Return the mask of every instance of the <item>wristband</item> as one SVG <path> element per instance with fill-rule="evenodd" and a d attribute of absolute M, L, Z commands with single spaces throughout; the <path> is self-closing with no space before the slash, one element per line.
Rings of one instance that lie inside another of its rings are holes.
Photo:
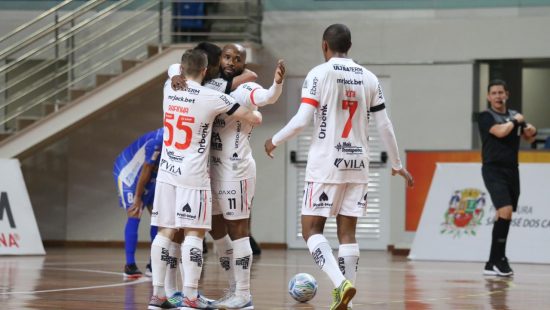
<path fill-rule="evenodd" d="M 520 124 L 519 123 L 517 119 L 512 119 L 511 122 L 513 123 L 514 127 L 516 127 Z"/>

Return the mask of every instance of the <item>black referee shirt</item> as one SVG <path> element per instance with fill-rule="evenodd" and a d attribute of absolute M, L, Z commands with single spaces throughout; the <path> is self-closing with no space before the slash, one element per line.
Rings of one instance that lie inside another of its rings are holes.
<path fill-rule="evenodd" d="M 499 113 L 489 108 L 489 109 L 481 113 L 480 113 L 478 121 L 479 129 L 482 142 L 482 160 L 484 165 L 493 165 L 509 167 L 518 167 L 518 154 L 520 142 L 520 138 L 522 130 L 522 126 L 517 126 L 506 136 L 502 138 L 499 138 L 488 132 L 493 125 L 505 123 L 513 119 L 513 116 L 518 112 L 508 109 L 506 113 Z"/>

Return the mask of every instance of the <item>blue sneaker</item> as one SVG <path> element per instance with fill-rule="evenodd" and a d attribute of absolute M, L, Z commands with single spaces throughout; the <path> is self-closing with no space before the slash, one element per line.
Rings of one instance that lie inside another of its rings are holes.
<path fill-rule="evenodd" d="M 168 301 L 175 306 L 180 307 L 184 306 L 183 305 L 183 301 L 184 297 L 182 293 L 181 292 L 177 292 L 172 295 L 172 296 L 168 298 Z"/>

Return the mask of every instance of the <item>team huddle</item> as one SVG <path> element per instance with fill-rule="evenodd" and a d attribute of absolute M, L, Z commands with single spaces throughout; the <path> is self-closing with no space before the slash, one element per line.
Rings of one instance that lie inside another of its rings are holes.
<path fill-rule="evenodd" d="M 249 222 L 256 185 L 256 168 L 250 144 L 252 129 L 263 121 L 257 108 L 276 102 L 282 91 L 285 69 L 283 61 L 277 63 L 272 86 L 266 89 L 253 82 L 256 74 L 244 68 L 247 53 L 241 45 L 229 44 L 222 49 L 210 43 L 202 43 L 182 55 L 181 64 L 171 66 L 168 71 L 170 79 L 164 84 L 162 143 L 148 162 L 158 165 L 150 224 L 159 228 L 151 247 L 151 261 L 153 293 L 147 309 L 254 309 L 250 288 L 250 269 L 253 259 L 249 238 Z M 412 176 L 402 167 L 392 125 L 386 113 L 384 96 L 376 76 L 346 56 L 351 44 L 351 33 L 345 25 L 337 24 L 328 27 L 323 34 L 323 52 L 326 62 L 312 69 L 303 84 L 300 108 L 286 126 L 265 142 L 266 154 L 272 158 L 276 147 L 299 133 L 314 119 L 314 131 L 307 164 L 302 214 L 303 237 L 316 264 L 328 275 L 334 286 L 331 310 L 352 309 L 351 301 L 356 292 L 354 285 L 360 252 L 355 236 L 356 219 L 364 215 L 366 208 L 369 160 L 368 155 L 368 123 L 374 119 L 389 155 L 393 174 L 401 175 L 412 186 Z M 213 237 L 220 265 L 229 279 L 227 293 L 217 300 L 208 299 L 197 290 L 203 266 L 203 241 L 207 231 Z M 323 233 L 326 219 L 336 215 L 340 245 L 337 259 Z M 183 290 L 177 288 L 176 273 L 178 262 L 181 270 Z M 336 149 L 336 144 L 350 146 Z"/>

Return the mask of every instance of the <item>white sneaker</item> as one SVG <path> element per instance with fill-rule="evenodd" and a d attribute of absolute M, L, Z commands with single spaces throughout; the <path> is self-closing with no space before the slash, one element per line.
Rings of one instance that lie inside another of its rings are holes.
<path fill-rule="evenodd" d="M 234 309 L 245 310 L 254 309 L 251 296 L 250 295 L 246 296 L 241 295 L 237 294 L 234 294 L 222 303 L 216 305 L 220 310 L 225 309 L 223 310 Z"/>

